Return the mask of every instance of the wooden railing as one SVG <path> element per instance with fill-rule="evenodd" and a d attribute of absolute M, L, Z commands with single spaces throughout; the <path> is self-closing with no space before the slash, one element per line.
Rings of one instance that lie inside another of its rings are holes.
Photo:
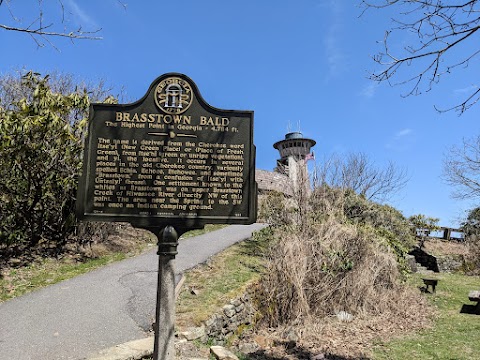
<path fill-rule="evenodd" d="M 464 241 L 464 233 L 462 229 L 458 229 L 446 227 L 441 227 L 437 230 L 432 232 L 428 231 L 425 234 L 426 237 L 441 239 L 451 241 L 449 240 L 458 241 Z M 436 236 L 435 234 L 440 232 L 443 235 L 438 235 Z M 417 229 L 417 234 L 421 230 Z M 457 233 L 455 234 L 451 235 L 453 234 L 451 233 Z"/>

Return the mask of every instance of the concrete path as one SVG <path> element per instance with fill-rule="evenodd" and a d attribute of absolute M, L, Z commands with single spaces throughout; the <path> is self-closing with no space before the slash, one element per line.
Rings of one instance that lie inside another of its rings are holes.
<path fill-rule="evenodd" d="M 145 254 L 106 266 L 94 271 L 0 304 L 0 359 L 44 360 L 71 359 L 84 359 L 102 349 L 130 341 L 147 337 L 154 321 L 157 281 L 158 259 L 155 249 Z M 252 232 L 265 226 L 262 223 L 251 225 L 234 225 L 210 233 L 180 241 L 175 262 L 176 272 L 180 273 L 200 263 L 205 262 L 208 258 L 235 243 L 250 237 Z"/>

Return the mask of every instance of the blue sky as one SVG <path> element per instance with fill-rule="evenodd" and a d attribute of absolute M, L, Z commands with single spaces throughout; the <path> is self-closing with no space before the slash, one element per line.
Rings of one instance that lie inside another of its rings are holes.
<path fill-rule="evenodd" d="M 451 188 L 441 180 L 443 157 L 451 146 L 478 134 L 478 105 L 460 117 L 454 112 L 439 114 L 433 109 L 434 104 L 447 107 L 458 102 L 470 86 L 474 86 L 473 71 L 457 71 L 429 92 L 417 97 L 402 98 L 405 89 L 372 82 L 366 77 L 378 67 L 370 57 L 381 50 L 380 42 L 391 23 L 392 12 L 386 11 L 370 11 L 360 17 L 359 1 L 318 0 L 236 1 L 209 0 L 145 1 L 124 1 L 126 9 L 116 0 L 64 0 L 68 25 L 82 25 L 85 30 L 102 28 L 102 41 L 51 39 L 58 50 L 51 46 L 40 48 L 28 35 L 0 30 L 0 70 L 2 74 L 23 68 L 45 73 L 58 71 L 75 74 L 79 78 L 93 81 L 104 79 L 119 92 L 122 87 L 127 100 L 134 101 L 143 96 L 154 79 L 167 72 L 182 72 L 194 80 L 204 99 L 214 107 L 255 111 L 254 141 L 257 147 L 257 168 L 272 170 L 278 154 L 271 144 L 284 138 L 286 131 L 300 129 L 305 136 L 316 140 L 315 152 L 318 160 L 333 153 L 363 152 L 379 166 L 385 165 L 390 161 L 408 170 L 410 180 L 406 188 L 389 202 L 408 216 L 419 213 L 440 218 L 443 226 L 457 226 L 466 209 L 476 203 L 450 199 Z M 12 2 L 14 14 L 26 23 L 32 20 L 37 4 L 37 0 L 17 1 Z M 45 17 L 61 15 L 57 1 L 45 5 Z M 7 8 L 3 4 L 0 8 L 0 23 L 12 22 Z M 412 35 L 406 33 L 395 41 L 400 46 Z"/>

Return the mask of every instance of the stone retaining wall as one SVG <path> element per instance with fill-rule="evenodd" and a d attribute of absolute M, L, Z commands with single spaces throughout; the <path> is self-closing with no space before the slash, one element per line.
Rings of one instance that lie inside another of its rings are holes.
<path fill-rule="evenodd" d="M 463 255 L 444 255 L 442 256 L 436 256 L 439 271 L 441 272 L 445 272 L 449 273 L 453 272 L 462 271 L 465 267 L 465 260 Z"/>
<path fill-rule="evenodd" d="M 178 337 L 190 341 L 198 339 L 204 342 L 211 339 L 216 344 L 223 345 L 229 337 L 237 333 L 239 328 L 252 324 L 255 316 L 255 311 L 252 305 L 251 296 L 247 293 L 242 296 L 234 300 L 231 300 L 228 304 L 223 307 L 221 312 L 215 314 L 206 321 L 201 327 L 191 328 L 177 334 Z"/>
<path fill-rule="evenodd" d="M 414 257 L 414 261 L 410 259 L 408 260 L 412 271 L 416 271 L 417 266 L 411 265 L 412 261 L 417 263 L 425 267 L 429 270 L 436 272 L 453 272 L 462 271 L 465 267 L 465 259 L 463 255 L 457 255 L 453 254 L 449 255 L 437 255 L 435 256 L 427 253 L 423 250 L 417 248 L 412 251 L 409 254 Z"/>
<path fill-rule="evenodd" d="M 237 299 L 230 301 L 230 303 L 224 306 L 221 313 L 214 314 L 210 319 L 205 322 L 205 332 L 207 337 L 215 340 L 219 344 L 224 343 L 226 339 L 235 334 L 240 327 L 249 325 L 254 321 L 255 311 L 251 302 L 251 298 L 249 294 L 246 294 Z"/>

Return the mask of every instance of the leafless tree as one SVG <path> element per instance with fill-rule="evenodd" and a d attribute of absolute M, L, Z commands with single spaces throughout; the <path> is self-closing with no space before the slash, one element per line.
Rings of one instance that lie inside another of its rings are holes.
<path fill-rule="evenodd" d="M 76 27 L 72 26 L 70 20 L 71 14 L 65 6 L 63 0 L 57 0 L 57 5 L 59 9 L 57 18 L 53 13 L 46 17 L 45 10 L 44 0 L 29 1 L 37 4 L 32 6 L 28 14 L 23 13 L 14 6 L 20 2 L 17 0 L 0 0 L 0 11 L 8 12 L 10 15 L 10 22 L 0 23 L 0 29 L 11 31 L 24 33 L 30 36 L 40 48 L 49 45 L 56 48 L 55 44 L 50 40 L 55 37 L 66 38 L 72 40 L 82 39 L 95 40 L 99 40 L 103 38 L 97 35 L 102 30 L 99 28 L 88 30 L 83 29 L 82 26 Z M 126 5 L 119 2 L 122 6 Z"/>
<path fill-rule="evenodd" d="M 398 16 L 394 19 L 392 28 L 386 32 L 383 41 L 383 51 L 374 56 L 374 60 L 383 67 L 381 71 L 371 74 L 370 79 L 380 82 L 387 82 L 391 85 L 407 85 L 408 89 L 404 96 L 417 95 L 425 91 L 429 91 L 445 76 L 459 69 L 466 69 L 477 59 L 480 52 L 479 42 L 480 14 L 480 1 L 474 0 L 362 0 L 361 3 L 365 10 L 372 9 L 394 8 Z M 436 110 L 440 112 L 454 110 L 461 114 L 479 101 L 480 97 L 480 89 L 479 85 L 466 84 L 467 95 L 462 102 L 450 107 L 440 108 L 435 106 Z M 399 50 L 395 45 L 405 40 L 399 41 L 397 36 L 405 33 L 417 35 L 408 39 L 408 44 Z"/>
<path fill-rule="evenodd" d="M 107 84 L 106 80 L 101 78 L 95 81 L 88 81 L 77 78 L 72 74 L 54 71 L 47 75 L 48 79 L 49 85 L 53 91 L 62 94 L 87 91 L 91 102 L 105 102 L 107 98 L 112 97 L 123 99 L 123 90 L 118 94 L 112 96 L 113 88 Z M 0 106 L 7 110 L 15 106 L 14 104 L 24 97 L 28 99 L 32 96 L 31 91 L 22 83 L 22 76 L 28 72 L 24 70 L 17 70 L 10 73 L 6 73 L 0 76 Z"/>
<path fill-rule="evenodd" d="M 101 78 L 95 81 L 87 81 L 77 78 L 73 74 L 58 72 L 53 72 L 46 76 L 50 89 L 56 93 L 66 95 L 73 93 L 77 93 L 81 94 L 87 92 L 90 102 L 118 103 L 118 99 L 124 99 L 123 89 L 117 94 L 113 95 L 113 88 L 107 84 L 105 80 Z M 21 78 L 28 73 L 22 69 L 11 73 L 7 73 L 0 76 L 0 109 L 13 110 L 18 106 L 18 102 L 23 98 L 31 101 L 33 94 L 32 89 L 25 85 Z M 76 108 L 72 108 L 69 114 L 69 121 L 72 125 L 89 115 L 82 109 Z M 84 133 L 77 135 L 83 137 Z"/>
<path fill-rule="evenodd" d="M 408 181 L 407 170 L 397 168 L 391 161 L 385 168 L 378 168 L 364 153 L 352 153 L 346 156 L 334 155 L 322 162 L 317 168 L 316 185 L 326 185 L 346 189 L 350 189 L 370 200 L 382 202 L 387 200 L 404 187 Z"/>
<path fill-rule="evenodd" d="M 450 149 L 449 153 L 445 156 L 443 170 L 443 176 L 446 181 L 454 187 L 453 197 L 460 199 L 480 198 L 480 135 L 475 138 L 463 140 L 462 146 L 455 146 Z"/>

